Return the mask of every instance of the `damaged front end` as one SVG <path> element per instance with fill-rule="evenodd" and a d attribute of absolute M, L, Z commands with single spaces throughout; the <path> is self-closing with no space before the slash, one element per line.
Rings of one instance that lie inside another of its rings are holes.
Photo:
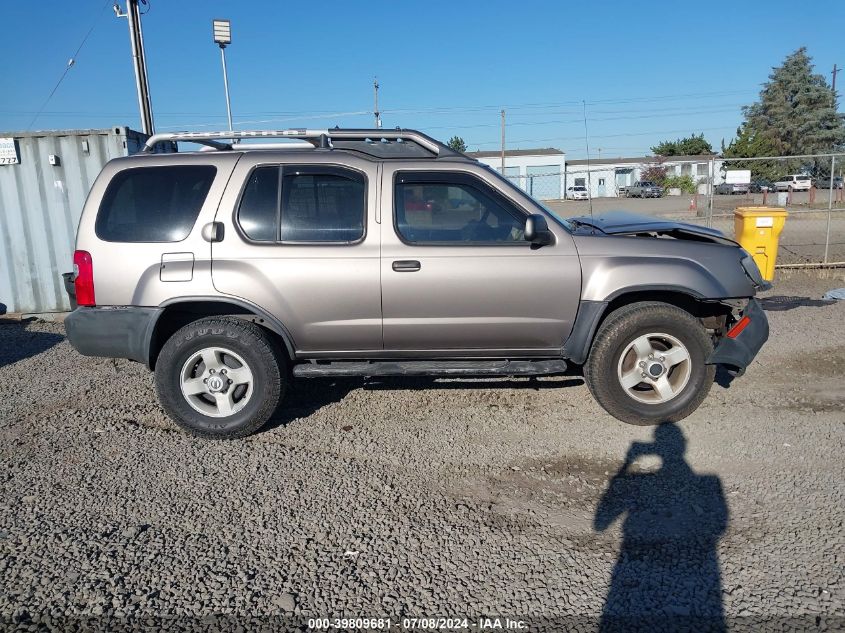
<path fill-rule="evenodd" d="M 655 217 L 630 213 L 623 211 L 609 211 L 595 217 L 583 216 L 568 219 L 571 223 L 579 227 L 596 230 L 608 235 L 614 235 L 670 237 L 678 239 L 738 246 L 735 241 L 728 238 L 720 231 L 716 229 Z"/>
<path fill-rule="evenodd" d="M 767 317 L 760 304 L 757 300 L 752 298 L 748 300 L 744 308 L 735 310 L 723 336 L 719 337 L 716 347 L 707 360 L 707 364 L 717 364 L 724 365 L 733 375 L 741 375 L 750 364 L 769 337 L 769 326 Z"/>

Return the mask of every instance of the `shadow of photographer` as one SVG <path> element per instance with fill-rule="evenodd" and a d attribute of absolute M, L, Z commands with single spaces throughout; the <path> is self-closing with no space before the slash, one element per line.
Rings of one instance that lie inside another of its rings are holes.
<path fill-rule="evenodd" d="M 673 424 L 665 424 L 655 428 L 653 443 L 634 442 L 630 446 L 623 464 L 611 480 L 596 509 L 593 529 L 604 531 L 621 516 L 623 540 L 613 572 L 600 623 L 600 631 L 669 630 L 726 631 L 717 545 L 728 523 L 728 510 L 719 477 L 696 474 L 685 460 L 686 440 L 681 430 Z M 662 463 L 656 470 L 634 469 L 634 462 L 646 456 L 658 457 Z"/>

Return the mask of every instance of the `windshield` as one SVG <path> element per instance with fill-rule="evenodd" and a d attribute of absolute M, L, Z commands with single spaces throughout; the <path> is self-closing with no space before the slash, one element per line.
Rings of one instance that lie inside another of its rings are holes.
<path fill-rule="evenodd" d="M 574 225 L 569 221 L 540 201 L 530 196 L 524 191 L 515 185 L 508 179 L 502 176 L 502 174 L 490 166 L 483 163 L 478 163 L 483 167 L 498 180 L 498 182 L 518 199 L 526 200 L 539 207 L 548 214 L 565 229 L 570 232 L 574 231 Z"/>

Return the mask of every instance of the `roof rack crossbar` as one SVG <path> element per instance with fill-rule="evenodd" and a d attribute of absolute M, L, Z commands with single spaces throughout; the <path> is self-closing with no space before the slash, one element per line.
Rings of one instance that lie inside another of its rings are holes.
<path fill-rule="evenodd" d="M 141 152 L 151 153 L 157 144 L 165 142 L 192 142 L 209 146 L 218 150 L 228 150 L 237 147 L 232 143 L 241 139 L 288 138 L 306 141 L 319 148 L 330 148 L 332 140 L 367 140 L 402 141 L 411 140 L 436 155 L 449 152 L 449 148 L 420 132 L 413 130 L 398 129 L 393 130 L 375 129 L 334 129 L 314 130 L 306 129 L 196 132 L 156 133 L 147 140 Z"/>

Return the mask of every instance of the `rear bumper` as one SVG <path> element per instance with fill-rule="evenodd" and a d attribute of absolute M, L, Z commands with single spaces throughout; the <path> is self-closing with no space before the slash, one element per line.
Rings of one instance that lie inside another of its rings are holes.
<path fill-rule="evenodd" d="M 765 313 L 756 299 L 751 299 L 742 316 L 747 316 L 750 320 L 749 324 L 734 338 L 723 337 L 708 359 L 707 364 L 723 364 L 743 370 L 749 365 L 767 340 L 769 335 L 769 325 Z"/>
<path fill-rule="evenodd" d="M 108 308 L 84 307 L 78 308 L 68 315 L 64 322 L 67 338 L 76 350 L 84 355 L 117 358 L 125 358 L 148 364 L 150 344 L 154 326 L 163 308 L 152 308 L 128 306 Z"/>

